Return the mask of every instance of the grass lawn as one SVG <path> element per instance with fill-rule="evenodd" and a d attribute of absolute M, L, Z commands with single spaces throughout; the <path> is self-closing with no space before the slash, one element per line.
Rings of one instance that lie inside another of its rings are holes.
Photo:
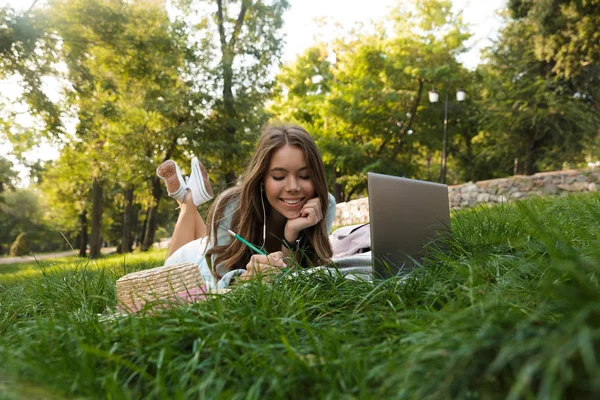
<path fill-rule="evenodd" d="M 114 280 L 130 271 L 161 265 L 165 252 L 126 256 L 111 256 L 94 262 L 71 261 L 43 268 L 36 265 L 6 272 L 0 267 L 0 398 L 233 398 L 350 398 L 463 399 L 600 398 L 600 285 L 600 192 L 593 195 L 523 201 L 489 209 L 484 207 L 454 213 L 447 253 L 434 253 L 427 266 L 405 280 L 393 279 L 372 283 L 351 281 L 318 274 L 266 284 L 250 283 L 209 301 L 175 308 L 159 314 L 132 316 L 109 322 L 100 320 L 98 315 L 116 307 Z"/>
<path fill-rule="evenodd" d="M 10 264 L 0 264 L 0 284 L 6 285 L 11 282 L 21 282 L 26 278 L 33 279 L 40 278 L 46 274 L 51 274 L 72 271 L 108 269 L 114 271 L 119 277 L 130 272 L 142 269 L 160 266 L 166 257 L 166 249 L 153 249 L 146 253 L 136 253 L 121 255 L 104 256 L 100 259 L 96 260 L 81 258 L 76 255 L 55 258 L 43 260 Z"/>

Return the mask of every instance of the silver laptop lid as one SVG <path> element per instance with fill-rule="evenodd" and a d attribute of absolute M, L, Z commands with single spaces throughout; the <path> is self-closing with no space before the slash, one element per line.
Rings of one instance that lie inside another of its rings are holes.
<path fill-rule="evenodd" d="M 422 263 L 425 244 L 440 238 L 448 230 L 450 223 L 448 192 L 447 185 L 374 173 L 368 173 L 368 197 L 369 205 L 372 255 L 375 275 L 381 277 L 388 277 L 403 271 L 408 271 L 415 267 L 415 263 Z"/>

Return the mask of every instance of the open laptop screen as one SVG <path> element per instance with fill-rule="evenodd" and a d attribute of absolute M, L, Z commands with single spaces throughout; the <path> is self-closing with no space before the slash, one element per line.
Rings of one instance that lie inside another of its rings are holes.
<path fill-rule="evenodd" d="M 450 223 L 448 192 L 447 185 L 368 172 L 369 212 L 370 216 L 371 244 L 375 276 L 387 277 L 413 269 L 418 264 L 422 263 L 425 245 L 440 238 L 449 229 Z"/>

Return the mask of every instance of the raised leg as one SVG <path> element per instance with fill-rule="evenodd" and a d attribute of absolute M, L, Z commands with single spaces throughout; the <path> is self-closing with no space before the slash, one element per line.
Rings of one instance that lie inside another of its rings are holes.
<path fill-rule="evenodd" d="M 203 219 L 200 214 L 196 210 L 196 216 L 195 235 L 195 239 L 198 239 L 203 237 L 207 235 L 207 227 Z"/>
<path fill-rule="evenodd" d="M 185 196 L 184 201 L 180 203 L 180 213 L 169 245 L 167 257 L 171 256 L 173 253 L 184 245 L 194 240 L 204 237 L 207 233 L 206 225 L 197 210 L 197 208 L 193 202 L 192 195 L 189 190 Z"/>

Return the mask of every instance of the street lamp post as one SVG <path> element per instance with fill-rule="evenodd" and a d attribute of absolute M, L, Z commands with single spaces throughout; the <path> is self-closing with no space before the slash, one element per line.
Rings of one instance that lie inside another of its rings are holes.
<path fill-rule="evenodd" d="M 443 143 L 442 160 L 441 165 L 439 182 L 445 183 L 446 179 L 446 169 L 447 147 L 447 134 L 448 112 L 448 106 L 449 98 L 448 91 L 446 91 L 444 113 L 444 120 Z M 436 92 L 434 87 L 429 93 L 429 99 L 431 103 L 437 103 L 439 99 L 439 93 Z M 462 87 L 456 92 L 456 97 L 457 101 L 461 102 L 465 100 L 466 94 Z"/>

